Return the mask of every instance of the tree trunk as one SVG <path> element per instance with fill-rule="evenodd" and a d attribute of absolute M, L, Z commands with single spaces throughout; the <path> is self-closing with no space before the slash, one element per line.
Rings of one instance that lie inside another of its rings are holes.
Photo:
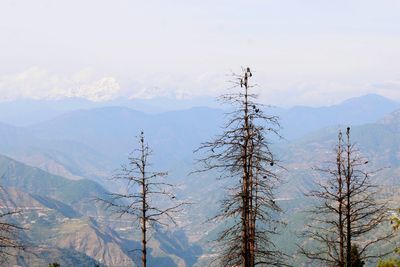
<path fill-rule="evenodd" d="M 147 239 L 146 234 L 147 228 L 146 230 L 147 217 L 146 213 L 147 209 L 146 205 L 147 201 L 147 189 L 146 182 L 147 184 L 146 177 L 146 160 L 144 155 L 142 152 L 141 162 L 142 160 L 142 168 L 141 172 L 142 176 L 142 230 L 142 267 L 146 267 L 147 265 Z M 144 143 L 143 136 L 141 142 L 142 147 L 142 151 L 144 151 Z"/>
<path fill-rule="evenodd" d="M 350 156 L 351 151 L 350 138 L 350 128 L 348 127 L 346 132 L 347 138 L 347 168 L 346 183 L 346 187 L 347 193 L 346 191 L 347 201 L 346 213 L 347 233 L 346 232 L 347 236 L 346 242 L 347 240 L 346 255 L 346 266 L 350 267 L 351 265 L 351 196 L 350 187 L 352 171 L 351 170 L 351 160 Z"/>
<path fill-rule="evenodd" d="M 242 227 L 243 227 L 242 232 L 242 241 L 243 267 L 250 267 L 250 244 L 249 239 L 250 227 L 250 208 L 249 204 L 250 198 L 250 190 L 251 192 L 250 184 L 249 161 L 248 159 L 250 150 L 248 151 L 250 135 L 249 132 L 248 103 L 248 91 L 247 74 L 245 74 L 245 79 L 244 84 L 245 88 L 244 113 L 244 124 L 246 136 L 244 136 L 243 153 L 243 157 L 242 161 L 243 165 L 243 184 L 242 199 L 243 203 L 242 212 L 242 220 L 243 218 Z"/>
<path fill-rule="evenodd" d="M 339 136 L 338 144 L 337 161 L 338 178 L 339 208 L 338 206 L 339 224 L 339 267 L 343 267 L 345 266 L 344 261 L 345 257 L 344 256 L 344 235 L 343 212 L 344 214 L 343 207 L 343 190 L 342 167 L 341 162 L 342 164 L 342 134 L 340 131 Z"/>

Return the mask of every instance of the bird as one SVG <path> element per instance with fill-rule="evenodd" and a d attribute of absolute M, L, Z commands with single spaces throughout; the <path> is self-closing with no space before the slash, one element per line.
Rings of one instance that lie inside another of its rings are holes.
<path fill-rule="evenodd" d="M 246 72 L 247 73 L 249 73 L 249 77 L 252 77 L 252 74 L 249 67 L 247 67 Z"/>

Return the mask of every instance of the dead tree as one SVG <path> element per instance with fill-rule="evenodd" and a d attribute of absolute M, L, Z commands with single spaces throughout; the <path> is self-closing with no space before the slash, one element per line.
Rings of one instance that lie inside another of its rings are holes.
<path fill-rule="evenodd" d="M 299 245 L 299 252 L 304 255 L 309 259 L 313 261 L 319 261 L 328 266 L 333 266 L 344 267 L 345 265 L 345 199 L 345 178 L 342 172 L 343 158 L 343 144 L 342 133 L 339 131 L 337 147 L 335 151 L 336 155 L 336 161 L 325 168 L 316 168 L 324 176 L 329 176 L 321 181 L 317 181 L 317 189 L 308 193 L 307 196 L 314 198 L 318 201 L 318 205 L 310 211 L 311 215 L 310 223 L 307 222 L 303 237 L 312 239 L 317 248 L 309 249 L 303 245 Z"/>
<path fill-rule="evenodd" d="M 4 207 L 8 204 L 7 203 L 3 203 L 2 211 L 0 213 L 0 264 L 6 262 L 9 257 L 15 257 L 17 252 L 25 250 L 26 248 L 22 241 L 20 237 L 20 233 L 24 230 L 22 227 L 15 223 L 13 217 L 20 214 L 20 211 L 15 209 L 11 211 L 8 207 Z M 0 190 L 2 194 L 6 196 L 7 194 L 6 190 L 0 186 Z"/>
<path fill-rule="evenodd" d="M 371 181 L 371 176 L 375 175 L 377 171 L 366 171 L 365 166 L 369 162 L 361 156 L 355 145 L 350 142 L 350 128 L 348 127 L 346 133 L 346 147 L 345 151 L 346 157 L 342 168 L 346 178 L 346 241 L 346 262 L 347 266 L 352 266 L 353 262 L 351 250 L 354 245 L 359 248 L 360 259 L 363 260 L 380 257 L 392 251 L 384 252 L 384 251 L 379 254 L 372 254 L 369 250 L 371 246 L 379 246 L 383 241 L 387 241 L 393 237 L 393 232 L 384 233 L 377 233 L 378 228 L 383 222 L 387 221 L 388 210 L 388 203 L 376 200 L 379 194 L 379 186 Z"/>
<path fill-rule="evenodd" d="M 312 191 L 307 195 L 312 197 L 320 203 L 311 212 L 311 223 L 307 224 L 303 235 L 319 244 L 319 249 L 307 248 L 303 245 L 299 247 L 301 253 L 311 260 L 318 261 L 330 266 L 356 266 L 354 261 L 362 261 L 383 256 L 390 253 L 390 251 L 375 254 L 371 253 L 371 247 L 380 245 L 381 241 L 386 241 L 392 237 L 393 233 L 378 231 L 379 226 L 387 220 L 388 209 L 386 202 L 378 201 L 379 186 L 373 183 L 371 177 L 378 171 L 366 171 L 367 160 L 363 158 L 357 148 L 350 142 L 350 128 L 348 127 L 346 133 L 346 138 L 344 142 L 341 131 L 339 133 L 336 154 L 336 161 L 333 167 L 318 169 L 321 173 L 328 176 L 324 180 L 317 182 L 317 189 Z M 354 248 L 357 248 L 359 256 L 356 260 L 352 258 Z"/>
<path fill-rule="evenodd" d="M 147 267 L 148 232 L 150 227 L 158 225 L 167 225 L 171 222 L 176 225 L 175 215 L 181 211 L 181 209 L 186 203 L 177 201 L 175 195 L 172 190 L 174 185 L 164 181 L 168 173 L 166 172 L 156 172 L 151 169 L 150 157 L 153 152 L 145 141 L 144 133 L 142 131 L 139 137 L 139 147 L 132 152 L 129 158 L 129 164 L 123 167 L 121 173 L 112 178 L 121 182 L 126 185 L 123 193 L 113 193 L 109 194 L 108 198 L 102 199 L 113 211 L 121 216 L 127 215 L 133 217 L 135 222 L 139 222 L 141 233 L 141 267 Z"/>
<path fill-rule="evenodd" d="M 271 241 L 271 236 L 276 234 L 276 224 L 280 222 L 275 215 L 281 211 L 275 200 L 274 191 L 280 180 L 274 171 L 276 161 L 270 149 L 269 134 L 278 135 L 279 125 L 277 117 L 266 115 L 261 108 L 261 105 L 255 102 L 257 95 L 250 92 L 253 87 L 249 82 L 252 76 L 250 69 L 245 68 L 242 75 L 234 75 L 234 88 L 240 87 L 240 92 L 224 95 L 220 98 L 222 102 L 227 103 L 233 106 L 233 110 L 227 114 L 229 118 L 224 127 L 224 131 L 212 141 L 202 143 L 196 152 L 204 155 L 198 160 L 201 166 L 196 172 L 203 172 L 216 170 L 220 172 L 220 179 L 226 178 L 229 185 L 226 195 L 221 204 L 221 211 L 213 219 L 224 222 L 229 226 L 221 232 L 217 240 L 220 248 L 219 257 L 213 261 L 220 266 L 241 266 L 245 267 L 260 266 L 284 266 L 283 255 Z"/>

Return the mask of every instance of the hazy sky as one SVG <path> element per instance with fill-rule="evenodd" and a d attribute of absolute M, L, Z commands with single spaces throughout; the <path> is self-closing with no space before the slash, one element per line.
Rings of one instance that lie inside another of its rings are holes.
<path fill-rule="evenodd" d="M 228 87 L 229 72 L 239 71 L 241 66 L 252 66 L 263 101 L 277 105 L 292 105 L 296 104 L 321 105 L 335 103 L 343 99 L 368 93 L 378 93 L 400 101 L 400 0 L 394 0 L 270 0 L 225 1 L 213 0 L 175 0 L 143 1 L 125 0 L 0 0 L 0 99 L 10 99 L 18 97 L 57 98 L 68 96 L 80 96 L 96 100 L 104 100 L 119 96 L 147 98 L 157 96 L 166 96 L 182 98 L 218 95 Z"/>

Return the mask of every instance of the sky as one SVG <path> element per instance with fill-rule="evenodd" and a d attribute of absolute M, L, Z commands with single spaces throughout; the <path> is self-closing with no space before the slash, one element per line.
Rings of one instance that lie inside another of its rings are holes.
<path fill-rule="evenodd" d="M 82 97 L 96 101 L 104 101 L 119 97 L 132 98 L 168 97 L 182 99 L 220 95 L 228 90 L 232 72 L 239 73 L 242 67 L 250 66 L 254 74 L 255 89 L 263 102 L 281 106 L 305 105 L 318 106 L 334 104 L 348 98 L 369 93 L 376 93 L 400 101 L 400 1 L 396 0 L 249 0 L 245 1 L 225 0 L 145 0 L 0 0 L 0 100 L 10 100 L 18 98 L 55 99 L 70 97 Z"/>

